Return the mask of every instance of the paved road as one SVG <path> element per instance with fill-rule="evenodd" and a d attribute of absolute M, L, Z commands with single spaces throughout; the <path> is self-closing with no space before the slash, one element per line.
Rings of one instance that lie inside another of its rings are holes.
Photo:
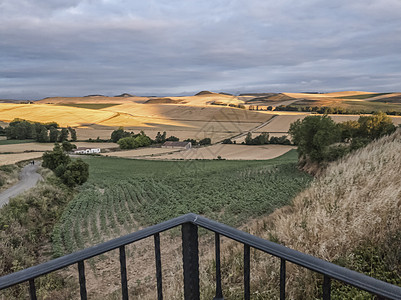
<path fill-rule="evenodd" d="M 20 174 L 20 181 L 16 184 L 10 188 L 1 193 L 0 194 L 0 207 L 8 203 L 10 198 L 14 197 L 23 192 L 33 187 L 37 184 L 38 180 L 42 180 L 42 176 L 36 172 L 41 163 L 35 161 L 35 165 L 29 164 L 23 168 Z"/>

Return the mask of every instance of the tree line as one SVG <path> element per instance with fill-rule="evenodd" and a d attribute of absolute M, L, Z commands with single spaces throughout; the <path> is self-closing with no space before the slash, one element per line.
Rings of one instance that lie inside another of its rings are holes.
<path fill-rule="evenodd" d="M 251 145 L 258 145 L 273 144 L 290 145 L 292 144 L 290 140 L 284 135 L 280 137 L 275 137 L 273 136 L 269 138 L 269 133 L 265 132 L 253 138 L 251 132 L 248 132 L 246 137 L 244 141 L 240 144 Z M 236 144 L 236 141 L 233 142 L 230 138 L 222 140 L 222 144 Z"/>
<path fill-rule="evenodd" d="M 297 120 L 291 124 L 289 132 L 293 141 L 298 147 L 298 151 L 300 160 L 320 163 L 325 162 L 334 161 L 352 151 L 365 146 L 372 141 L 386 135 L 393 133 L 397 129 L 390 117 L 381 111 L 369 116 L 360 116 L 357 121 L 347 121 L 340 123 L 335 123 L 328 115 L 318 116 L 309 116 L 301 120 Z"/>
<path fill-rule="evenodd" d="M 32 139 L 38 142 L 61 142 L 69 140 L 76 141 L 77 137 L 76 130 L 70 127 L 64 128 L 60 128 L 56 122 L 50 122 L 46 123 L 34 122 L 26 120 L 20 119 L 15 119 L 5 128 L 0 128 L 0 133 L 2 133 L 9 139 L 15 139 L 19 140 Z"/>
<path fill-rule="evenodd" d="M 125 131 L 123 127 L 118 128 L 120 129 L 114 130 L 111 134 L 110 142 L 118 143 L 121 149 L 135 149 L 141 147 L 149 146 L 153 144 L 162 144 L 168 141 L 179 141 L 179 137 L 171 136 L 167 137 L 166 131 L 157 133 L 155 138 L 153 140 L 142 131 L 140 133 L 136 134 L 132 132 Z M 187 139 L 183 142 L 191 142 L 193 146 L 202 145 L 206 145 L 211 144 L 211 138 L 205 138 L 198 141 L 194 139 Z"/>
<path fill-rule="evenodd" d="M 276 107 L 268 106 L 266 110 L 286 111 L 307 112 L 322 114 L 373 114 L 378 111 L 371 110 L 373 111 L 349 109 L 342 107 L 319 106 L 305 106 L 285 105 L 281 105 Z M 401 111 L 389 110 L 385 112 L 388 115 L 392 115 L 397 116 L 401 115 Z"/>

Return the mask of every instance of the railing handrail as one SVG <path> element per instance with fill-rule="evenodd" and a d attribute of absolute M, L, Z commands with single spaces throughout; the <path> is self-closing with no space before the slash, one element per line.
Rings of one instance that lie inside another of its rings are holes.
<path fill-rule="evenodd" d="M 372 293 L 392 299 L 401 299 L 401 287 L 396 286 L 348 269 L 339 266 L 332 263 L 269 241 L 231 227 L 192 213 L 184 215 L 115 239 L 67 255 L 11 274 L 0 277 L 0 290 L 35 278 L 68 266 L 143 239 L 186 223 L 190 223 L 204 228 L 254 248 L 314 271 Z"/>
<path fill-rule="evenodd" d="M 0 277 L 0 290 L 29 280 L 49 273 L 74 264 L 79 262 L 118 248 L 125 245 L 138 241 L 156 234 L 173 228 L 188 222 L 190 222 L 190 213 L 143 229 L 133 233 L 128 234 L 100 244 L 57 258 L 41 264 L 33 266 L 23 270 Z"/>

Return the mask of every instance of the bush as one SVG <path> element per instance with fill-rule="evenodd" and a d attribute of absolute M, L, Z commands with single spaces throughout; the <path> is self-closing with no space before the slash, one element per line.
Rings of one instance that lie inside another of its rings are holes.
<path fill-rule="evenodd" d="M 232 140 L 230 139 L 224 139 L 222 142 L 222 144 L 233 144 Z"/>
<path fill-rule="evenodd" d="M 63 148 L 57 143 L 54 145 L 53 151 L 49 152 L 50 151 L 45 152 L 42 157 L 43 161 L 43 167 L 51 169 L 57 177 L 61 179 L 63 183 L 70 187 L 74 187 L 76 185 L 80 185 L 87 181 L 89 174 L 89 165 L 80 159 L 75 161 L 71 161 L 70 157 L 64 152 L 62 148 L 70 149 L 74 146 L 68 142 L 63 142 Z"/>
<path fill-rule="evenodd" d="M 124 131 L 124 129 L 125 128 L 121 127 L 117 130 L 114 130 L 111 135 L 111 140 L 112 142 L 117 143 L 120 139 L 131 136 L 132 135 L 128 132 Z"/>
<path fill-rule="evenodd" d="M 269 142 L 269 134 L 267 133 L 263 133 L 254 138 L 252 138 L 252 133 L 250 132 L 249 131 L 245 139 L 245 144 L 248 145 L 261 145 L 268 144 Z"/>
<path fill-rule="evenodd" d="M 68 165 L 64 166 L 63 165 L 59 166 L 59 167 L 63 169 L 63 173 L 59 176 L 66 185 L 70 187 L 73 187 L 77 185 L 81 185 L 86 182 L 89 176 L 89 165 L 82 160 L 83 159 L 77 159 L 77 160 L 69 163 Z"/>
<path fill-rule="evenodd" d="M 328 151 L 328 146 L 340 141 L 341 135 L 341 131 L 334 121 L 330 117 L 326 116 L 308 116 L 302 120 L 298 120 L 291 124 L 289 132 L 295 144 L 298 145 L 298 152 L 300 157 L 308 158 L 314 162 L 320 162 L 325 159 L 325 155 Z"/>
<path fill-rule="evenodd" d="M 42 158 L 43 160 L 43 164 L 42 162 L 43 167 L 48 168 L 54 171 L 59 165 L 67 165 L 71 160 L 69 156 L 65 153 L 64 152 L 61 147 L 58 143 L 56 143 L 53 149 L 53 151 L 47 151 L 43 154 Z"/>
<path fill-rule="evenodd" d="M 171 136 L 167 138 L 166 141 L 179 141 L 179 138 L 178 138 L 174 136 Z"/>
<path fill-rule="evenodd" d="M 209 138 L 205 138 L 199 141 L 199 145 L 210 145 L 211 143 L 211 139 Z"/>

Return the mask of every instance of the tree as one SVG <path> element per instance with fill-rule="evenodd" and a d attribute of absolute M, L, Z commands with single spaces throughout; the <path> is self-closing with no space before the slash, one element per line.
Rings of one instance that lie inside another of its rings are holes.
<path fill-rule="evenodd" d="M 62 144 L 62 148 L 64 152 L 71 152 L 72 150 L 77 148 L 77 146 L 76 145 L 71 143 L 67 141 L 64 141 Z"/>
<path fill-rule="evenodd" d="M 81 185 L 86 182 L 89 176 L 89 165 L 86 163 L 81 159 L 76 160 L 69 163 L 65 166 L 61 165 L 63 167 L 63 171 L 60 177 L 65 184 L 70 187 L 73 187 L 77 185 Z"/>
<path fill-rule="evenodd" d="M 224 139 L 222 142 L 222 144 L 233 144 L 232 140 L 228 138 L 229 139 Z"/>
<path fill-rule="evenodd" d="M 171 136 L 167 138 L 166 141 L 179 141 L 179 138 L 174 136 Z"/>
<path fill-rule="evenodd" d="M 45 126 L 40 126 L 39 132 L 37 133 L 36 137 L 36 141 L 44 143 L 49 142 L 48 130 L 47 130 Z"/>
<path fill-rule="evenodd" d="M 124 129 L 123 127 L 119 127 L 119 129 L 112 132 L 111 137 L 112 142 L 117 143 L 120 139 L 131 136 L 132 135 L 128 132 L 124 131 Z"/>
<path fill-rule="evenodd" d="M 248 132 L 245 139 L 245 144 L 249 145 L 252 144 L 252 133 L 250 132 Z"/>
<path fill-rule="evenodd" d="M 59 143 L 60 142 L 67 141 L 68 139 L 69 132 L 66 128 L 62 128 L 58 138 Z"/>
<path fill-rule="evenodd" d="M 0 135 L 5 135 L 6 134 L 6 130 L 2 127 L 0 125 Z"/>
<path fill-rule="evenodd" d="M 199 141 L 199 145 L 210 145 L 211 143 L 211 139 L 209 138 L 205 138 Z"/>
<path fill-rule="evenodd" d="M 32 123 L 25 120 L 19 119 L 17 118 L 12 121 L 6 129 L 6 133 L 7 139 L 21 139 L 19 140 L 28 139 L 33 139 L 35 135 L 34 127 Z"/>
<path fill-rule="evenodd" d="M 126 137 L 122 138 L 117 142 L 119 145 L 121 149 L 135 149 L 139 147 L 143 147 L 148 146 L 152 143 L 151 139 L 142 132 L 139 134 L 135 136 L 137 137 Z"/>
<path fill-rule="evenodd" d="M 43 167 L 48 168 L 54 171 L 59 165 L 66 165 L 71 161 L 70 157 L 66 154 L 64 152 L 60 144 L 56 143 L 53 149 L 53 151 L 47 151 L 43 154 L 42 158 L 43 160 L 43 164 L 42 162 Z"/>
<path fill-rule="evenodd" d="M 185 139 L 184 142 L 191 142 L 192 146 L 194 146 L 198 145 L 198 142 L 194 139 Z"/>
<path fill-rule="evenodd" d="M 52 127 L 50 127 L 49 134 L 49 141 L 55 143 L 53 142 L 57 142 L 59 134 L 59 132 L 56 128 Z"/>
<path fill-rule="evenodd" d="M 293 141 L 298 147 L 298 152 L 300 157 L 308 158 L 312 161 L 320 162 L 324 160 L 328 150 L 329 145 L 333 144 L 340 141 L 341 135 L 340 129 L 332 119 L 326 115 L 324 116 L 309 116 L 302 120 L 297 120 L 290 125 L 289 133 L 292 137 Z"/>
<path fill-rule="evenodd" d="M 71 141 L 77 141 L 77 137 L 76 130 L 70 127 L 68 127 L 69 133 L 70 131 Z"/>
<path fill-rule="evenodd" d="M 348 142 L 352 140 L 358 133 L 360 128 L 360 124 L 358 121 L 350 120 L 348 121 L 342 122 L 338 125 L 340 129 L 341 133 L 341 141 L 346 142 Z"/>
<path fill-rule="evenodd" d="M 157 134 L 155 138 L 155 142 L 158 143 L 164 143 L 166 140 L 166 131 L 164 131 L 162 135 L 159 131 Z"/>
<path fill-rule="evenodd" d="M 395 131 L 396 128 L 393 123 L 390 117 L 388 117 L 385 113 L 381 112 L 377 112 L 370 116 L 363 116 L 359 117 L 358 121 L 359 125 L 359 136 L 372 139 L 371 140 L 377 139 L 382 136 L 390 134 Z"/>

